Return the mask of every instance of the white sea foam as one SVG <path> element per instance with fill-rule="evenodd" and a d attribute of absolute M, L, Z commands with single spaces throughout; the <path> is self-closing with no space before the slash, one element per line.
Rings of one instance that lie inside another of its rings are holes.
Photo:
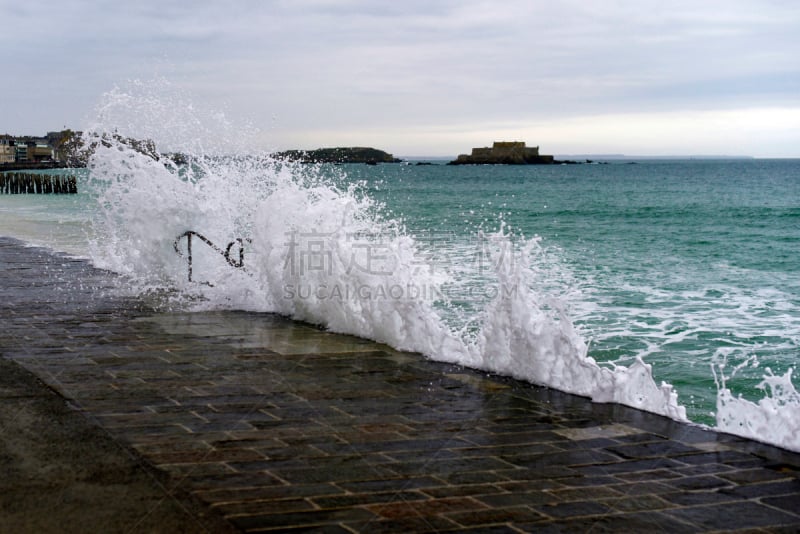
<path fill-rule="evenodd" d="M 746 358 L 740 363 L 726 376 L 726 368 L 733 351 L 729 350 L 719 350 L 715 356 L 715 362 L 712 367 L 718 391 L 716 417 L 718 430 L 760 441 L 765 441 L 791 450 L 800 451 L 800 394 L 795 388 L 792 382 L 792 368 L 782 375 L 774 375 L 771 369 L 767 368 L 762 380 L 756 387 L 764 392 L 764 397 L 755 402 L 734 395 L 728 387 L 727 382 L 743 369 L 749 366 L 758 366 L 758 360 L 753 356 Z"/>
<path fill-rule="evenodd" d="M 191 165 L 179 167 L 163 159 L 158 162 L 110 136 L 147 136 L 160 143 L 157 114 L 140 112 L 148 99 L 117 90 L 106 99 L 93 139 L 105 138 L 92 158 L 91 173 L 96 184 L 98 205 L 92 254 L 96 262 L 124 274 L 141 288 L 167 287 L 202 300 L 200 306 L 272 311 L 325 326 L 331 330 L 371 338 L 403 350 L 418 351 L 431 358 L 498 373 L 588 397 L 598 402 L 617 402 L 684 421 L 687 415 L 671 385 L 654 381 L 652 368 L 640 354 L 632 357 L 630 365 L 599 364 L 588 355 L 587 345 L 572 324 L 563 295 L 543 289 L 561 266 L 546 259 L 538 239 L 520 240 L 506 230 L 473 236 L 483 247 L 471 254 L 462 246 L 453 248 L 451 261 L 433 262 L 429 250 L 356 185 L 341 174 L 327 178 L 320 168 L 277 162 L 262 154 L 244 156 L 206 152 L 210 143 L 195 141 L 176 143 L 170 120 L 166 126 L 170 148 L 190 155 Z M 747 412 L 757 422 L 759 413 L 768 414 L 762 423 L 754 423 L 760 438 L 800 451 L 798 434 L 784 438 L 764 431 L 764 426 L 783 419 L 799 419 L 792 395 L 782 395 L 792 385 L 789 374 L 764 379 L 771 393 Z M 192 250 L 192 281 L 188 275 L 188 230 L 202 234 L 218 247 L 216 251 L 195 235 Z M 725 385 L 719 389 L 726 413 L 740 400 L 725 396 Z M 675 328 L 677 317 L 664 317 L 657 328 L 664 331 Z M 466 291 L 480 291 L 480 296 L 459 307 Z M 730 416 L 724 415 L 717 426 L 731 432 Z M 234 265 L 240 247 L 244 248 L 244 269 Z M 692 324 L 681 336 L 697 335 L 701 327 Z M 190 110 L 184 102 L 171 102 L 169 109 Z M 595 314 L 603 304 L 587 306 Z M 459 290 L 455 296 L 447 288 Z"/>

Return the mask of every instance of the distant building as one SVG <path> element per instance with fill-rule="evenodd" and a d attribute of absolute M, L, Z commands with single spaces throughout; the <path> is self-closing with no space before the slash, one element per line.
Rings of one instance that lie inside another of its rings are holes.
<path fill-rule="evenodd" d="M 470 155 L 463 154 L 458 156 L 458 158 L 450 163 L 455 165 L 464 164 L 550 164 L 554 162 L 553 156 L 549 155 L 539 155 L 539 146 L 533 147 L 527 147 L 525 142 L 517 141 L 505 142 L 507 141 L 496 141 L 491 148 L 487 147 L 479 148 L 473 148 Z"/>
<path fill-rule="evenodd" d="M 28 160 L 34 162 L 53 162 L 55 154 L 53 148 L 49 145 L 45 139 L 37 139 L 28 143 Z"/>
<path fill-rule="evenodd" d="M 3 135 L 0 138 L 0 164 L 14 163 L 16 160 L 16 149 L 14 140 L 11 136 Z"/>
<path fill-rule="evenodd" d="M 96 137 L 94 141 L 86 143 L 81 132 L 67 129 L 59 132 L 55 131 L 48 132 L 44 137 L 34 136 L 24 136 L 0 135 L 0 165 L 15 166 L 22 168 L 51 168 L 60 166 L 71 167 L 85 167 L 90 156 L 96 147 L 98 143 L 109 144 L 112 138 L 116 141 L 157 160 L 161 157 L 153 141 L 124 138 L 116 134 L 110 134 Z"/>
<path fill-rule="evenodd" d="M 0 164 L 22 164 L 51 163 L 64 160 L 59 157 L 59 149 L 64 142 L 74 136 L 73 132 L 67 130 L 63 132 L 50 132 L 44 137 L 0 135 Z"/>
<path fill-rule="evenodd" d="M 15 161 L 18 163 L 24 163 L 28 162 L 28 146 L 26 142 L 15 141 Z"/>
<path fill-rule="evenodd" d="M 46 140 L 28 138 L 23 140 L 19 139 L 15 140 L 15 154 L 17 163 L 36 163 L 53 161 L 54 153 L 52 147 L 46 144 Z"/>

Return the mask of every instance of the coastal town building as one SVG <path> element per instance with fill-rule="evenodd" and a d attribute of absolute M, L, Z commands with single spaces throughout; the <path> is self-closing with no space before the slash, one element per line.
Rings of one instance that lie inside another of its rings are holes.
<path fill-rule="evenodd" d="M 82 132 L 66 129 L 59 132 L 48 132 L 45 137 L 29 136 L 14 136 L 6 134 L 0 137 L 0 171 L 40 168 L 86 167 L 89 159 L 99 143 L 109 146 L 113 141 L 129 147 L 156 160 L 160 159 L 161 155 L 157 150 L 155 142 L 149 139 L 136 139 L 108 133 L 91 135 L 87 141 Z"/>
<path fill-rule="evenodd" d="M 36 141 L 30 140 L 23 140 L 25 141 L 16 140 L 15 149 L 15 161 L 19 163 L 33 163 L 48 160 L 52 160 L 52 149 L 45 145 L 39 145 Z"/>
<path fill-rule="evenodd" d="M 0 163 L 6 164 L 19 163 L 33 163 L 50 162 L 55 161 L 55 151 L 53 147 L 49 145 L 46 139 L 25 137 L 22 138 L 5 135 L 0 138 Z"/>
<path fill-rule="evenodd" d="M 25 142 L 26 151 L 25 156 L 27 162 L 36 163 L 54 161 L 55 153 L 53 148 L 47 144 L 46 140 L 40 139 L 33 139 Z"/>
<path fill-rule="evenodd" d="M 48 132 L 46 137 L 0 135 L 0 165 L 29 164 L 57 162 L 67 161 L 68 143 L 73 140 L 76 134 L 68 129 L 61 132 Z"/>
<path fill-rule="evenodd" d="M 28 147 L 27 143 L 22 142 L 15 142 L 15 162 L 22 163 L 28 163 Z"/>
<path fill-rule="evenodd" d="M 0 164 L 14 163 L 16 158 L 16 149 L 14 140 L 11 136 L 3 135 L 0 138 Z"/>

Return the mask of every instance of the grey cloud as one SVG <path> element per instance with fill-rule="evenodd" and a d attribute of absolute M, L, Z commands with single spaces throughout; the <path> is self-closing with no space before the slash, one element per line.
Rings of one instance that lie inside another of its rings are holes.
<path fill-rule="evenodd" d="M 19 73 L 14 86 L 46 105 L 33 105 L 31 98 L 15 97 L 0 105 L 10 123 L 5 129 L 51 128 L 50 116 L 62 116 L 68 108 L 74 121 L 87 111 L 85 103 L 126 78 L 148 76 L 153 61 L 171 65 L 176 82 L 256 123 L 270 124 L 273 116 L 287 129 L 387 128 L 456 124 L 467 119 L 488 124 L 512 120 L 552 120 L 584 114 L 778 105 L 799 106 L 797 57 L 800 53 L 800 9 L 795 2 L 734 1 L 609 1 L 605 2 L 508 0 L 504 2 L 474 0 L 381 2 L 367 0 L 175 1 L 142 0 L 134 3 L 73 1 L 53 4 L 44 9 L 31 9 L 29 4 L 17 4 L 3 39 L 11 58 L 8 69 Z"/>

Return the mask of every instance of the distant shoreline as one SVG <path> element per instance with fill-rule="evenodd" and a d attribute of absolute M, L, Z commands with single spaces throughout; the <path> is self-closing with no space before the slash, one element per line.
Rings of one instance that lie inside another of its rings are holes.
<path fill-rule="evenodd" d="M 753 156 L 745 155 L 637 155 L 615 154 L 574 154 L 570 155 L 558 155 L 557 157 L 562 158 L 583 159 L 587 158 L 595 160 L 690 160 L 694 159 L 713 160 L 742 160 L 757 159 Z"/>
<path fill-rule="evenodd" d="M 570 159 L 573 160 L 584 160 L 588 159 L 594 161 L 617 160 L 627 161 L 634 160 L 744 160 L 767 159 L 799 159 L 795 157 L 769 158 L 762 158 L 754 156 L 742 155 L 737 156 L 715 155 L 637 155 L 615 154 L 555 154 L 555 159 L 560 160 Z M 401 155 L 400 157 L 405 161 L 439 161 L 446 162 L 453 159 L 456 156 L 441 156 Z"/>

